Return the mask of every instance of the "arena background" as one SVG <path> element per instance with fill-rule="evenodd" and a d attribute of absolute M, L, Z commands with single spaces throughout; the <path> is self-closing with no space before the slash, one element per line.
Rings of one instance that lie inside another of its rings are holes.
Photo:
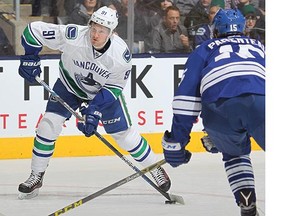
<path fill-rule="evenodd" d="M 186 57 L 156 57 L 132 58 L 133 67 L 130 77 L 124 92 L 126 100 L 130 113 L 133 124 L 148 141 L 155 152 L 162 153 L 161 140 L 164 131 L 170 129 L 172 116 L 172 102 L 174 91 L 180 80 L 185 62 Z M 42 86 L 38 84 L 32 86 L 23 80 L 18 74 L 19 59 L 7 59 L 4 61 L 0 61 L 0 99 L 1 103 L 0 110 L 0 159 L 21 158 L 30 158 L 32 154 L 33 141 L 38 122 L 44 113 L 48 95 Z M 80 156 L 111 155 L 115 154 L 101 142 L 96 136 L 87 138 L 77 129 L 75 117 L 71 117 L 71 119 L 65 123 L 60 137 L 56 143 L 56 149 L 53 157 Z M 46 58 L 43 56 L 41 65 L 42 69 L 41 79 L 42 77 L 51 88 L 58 76 L 58 67 L 59 57 L 57 56 Z M 193 152 L 200 152 L 205 150 L 202 146 L 200 139 L 203 135 L 203 127 L 200 117 L 199 122 L 194 125 L 191 134 L 191 141 L 187 148 Z M 101 124 L 97 130 L 112 144 L 117 147 L 113 139 L 105 133 Z M 253 150 L 259 150 L 258 146 L 253 140 Z M 126 153 L 119 149 L 124 155 Z"/>

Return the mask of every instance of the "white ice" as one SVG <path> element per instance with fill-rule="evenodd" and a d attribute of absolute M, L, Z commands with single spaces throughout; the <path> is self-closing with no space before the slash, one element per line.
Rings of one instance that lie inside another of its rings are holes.
<path fill-rule="evenodd" d="M 185 201 L 185 205 L 176 204 L 172 205 L 163 204 L 167 199 L 158 192 L 141 177 L 133 180 L 117 188 L 68 211 L 62 215 L 79 216 L 90 216 L 94 215 L 107 216 L 157 216 L 239 216 L 240 212 L 235 202 L 228 183 L 221 158 L 221 154 L 197 153 L 193 153 L 190 163 L 174 168 L 165 163 L 164 167 L 172 180 L 172 186 L 169 193 L 182 196 Z M 40 190 L 39 196 L 30 200 L 18 200 L 18 185 L 27 179 L 30 173 L 30 159 L 8 160 L 0 160 L 0 216 L 46 216 L 55 212 L 123 178 L 135 172 L 126 163 L 116 156 L 96 156 L 94 157 L 54 158 L 51 159 L 45 175 L 43 186 Z M 260 216 L 265 215 L 265 153 L 261 151 L 253 151 L 251 154 L 252 162 L 254 169 L 257 198 L 257 206 Z M 124 156 L 140 169 L 142 168 L 128 156 Z M 159 160 L 163 158 L 163 154 L 159 154 Z M 146 174 L 150 178 L 151 174 Z"/>

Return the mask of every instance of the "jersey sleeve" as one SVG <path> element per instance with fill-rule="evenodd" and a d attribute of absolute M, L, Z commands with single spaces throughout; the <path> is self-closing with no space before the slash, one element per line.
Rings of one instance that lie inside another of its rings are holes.
<path fill-rule="evenodd" d="M 48 23 L 46 23 L 41 21 L 37 21 L 29 24 L 25 28 L 21 37 L 21 43 L 25 50 L 25 54 L 31 54 L 38 55 L 40 51 L 41 51 L 43 46 L 47 46 L 49 48 L 54 50 L 58 50 L 62 51 L 64 42 L 63 39 L 65 35 L 65 31 L 66 27 L 63 25 L 59 25 Z"/>
<path fill-rule="evenodd" d="M 171 136 L 175 142 L 179 142 L 183 144 L 187 144 L 190 138 L 190 134 L 194 123 L 196 122 L 202 108 L 201 104 L 200 85 L 201 78 L 200 74 L 205 64 L 205 62 L 201 56 L 197 52 L 192 52 L 192 53 L 187 60 L 182 78 L 178 88 L 174 96 L 172 104 L 173 112 L 173 117 L 171 131 Z"/>

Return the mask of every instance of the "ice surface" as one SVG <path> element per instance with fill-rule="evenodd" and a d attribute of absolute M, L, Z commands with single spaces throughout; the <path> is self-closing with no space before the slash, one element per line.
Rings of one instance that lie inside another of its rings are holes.
<path fill-rule="evenodd" d="M 185 201 L 185 205 L 169 205 L 165 204 L 165 198 L 144 180 L 140 177 L 129 182 L 117 188 L 68 211 L 62 215 L 79 216 L 90 216 L 94 215 L 105 216 L 129 216 L 133 215 L 138 216 L 186 216 L 190 215 L 197 216 L 240 216 L 240 211 L 236 205 L 228 183 L 221 158 L 221 154 L 199 153 L 193 153 L 190 163 L 174 168 L 165 163 L 164 167 L 172 180 L 172 186 L 169 192 L 183 197 Z M 0 160 L 0 216 L 41 216 L 52 214 L 58 210 L 110 185 L 127 176 L 134 172 L 130 167 L 117 156 L 97 156 L 95 157 L 52 158 L 45 175 L 43 187 L 40 190 L 39 196 L 30 200 L 18 200 L 18 185 L 27 179 L 30 173 L 30 159 L 12 160 Z M 257 205 L 260 216 L 265 215 L 265 153 L 261 151 L 254 151 L 251 155 L 255 178 L 257 197 Z M 128 156 L 127 156 L 139 169 L 143 169 Z M 163 154 L 159 154 L 159 160 L 163 158 Z M 151 174 L 146 174 L 149 178 Z"/>

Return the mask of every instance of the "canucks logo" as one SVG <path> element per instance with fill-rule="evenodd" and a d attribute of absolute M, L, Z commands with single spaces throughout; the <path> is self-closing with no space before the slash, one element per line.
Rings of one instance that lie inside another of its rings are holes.
<path fill-rule="evenodd" d="M 94 74 L 90 73 L 86 76 L 81 75 L 83 74 L 75 74 L 75 79 L 79 86 L 87 92 L 87 93 L 92 94 L 96 94 L 101 88 L 102 87 L 100 83 L 93 79 L 93 75 Z"/>
<path fill-rule="evenodd" d="M 131 56 L 130 51 L 126 48 L 125 52 L 123 53 L 123 57 L 126 62 L 129 62 L 131 60 Z"/>
<path fill-rule="evenodd" d="M 68 26 L 66 29 L 65 35 L 67 39 L 76 39 L 78 35 L 78 30 L 76 26 Z"/>

